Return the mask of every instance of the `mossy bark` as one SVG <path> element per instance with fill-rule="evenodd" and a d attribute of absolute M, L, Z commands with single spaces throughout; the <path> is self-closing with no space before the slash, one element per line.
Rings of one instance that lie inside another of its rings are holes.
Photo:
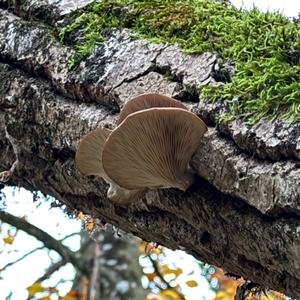
<path fill-rule="evenodd" d="M 9 183 L 51 195 L 71 209 L 84 212 L 149 241 L 153 241 L 173 249 L 183 249 L 198 258 L 221 267 L 234 274 L 240 275 L 263 286 L 283 292 L 292 297 L 300 297 L 300 161 L 300 135 L 299 124 L 289 125 L 280 121 L 274 122 L 262 121 L 257 125 L 251 127 L 238 120 L 216 125 L 215 114 L 228 108 L 222 103 L 208 104 L 198 103 L 198 85 L 213 83 L 222 79 L 216 53 L 206 53 L 190 56 L 184 54 L 178 46 L 152 43 L 146 40 L 133 40 L 127 30 L 109 31 L 107 41 L 98 47 L 92 55 L 73 70 L 69 70 L 68 63 L 74 54 L 74 50 L 61 44 L 53 37 L 51 28 L 40 21 L 28 21 L 24 16 L 24 9 L 21 18 L 5 10 L 0 10 L 0 172 L 9 169 L 18 155 L 19 163 Z M 135 205 L 123 207 L 111 203 L 106 197 L 107 185 L 99 178 L 84 178 L 74 167 L 74 156 L 78 142 L 84 134 L 98 127 L 114 127 L 120 109 L 124 103 L 137 94 L 151 91 L 173 96 L 182 101 L 210 125 L 208 133 L 193 159 L 192 164 L 198 175 L 196 182 L 186 193 L 175 190 L 161 190 L 158 197 L 143 199 Z M 64 18 L 58 13 L 57 19 Z"/>

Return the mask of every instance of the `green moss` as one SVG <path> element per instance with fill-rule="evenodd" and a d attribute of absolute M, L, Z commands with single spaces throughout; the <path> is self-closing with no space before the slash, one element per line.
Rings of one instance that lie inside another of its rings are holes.
<path fill-rule="evenodd" d="M 212 101 L 219 99 L 228 102 L 231 112 L 222 118 L 233 118 L 240 117 L 252 124 L 264 117 L 285 119 L 292 123 L 300 121 L 300 20 L 291 21 L 279 13 L 263 13 L 255 8 L 250 11 L 242 11 L 230 5 L 228 1 L 204 0 L 139 0 L 99 0 L 89 5 L 84 11 L 78 12 L 74 22 L 65 28 L 61 33 L 62 40 L 67 40 L 73 31 L 81 32 L 80 37 L 75 40 L 74 47 L 78 50 L 74 63 L 90 54 L 96 45 L 104 41 L 105 30 L 117 27 L 129 28 L 140 36 L 157 41 L 177 43 L 188 53 L 201 53 L 205 51 L 217 51 L 224 61 L 233 59 L 236 63 L 235 74 L 231 81 L 217 86 L 206 86 L 201 88 L 201 99 Z"/>

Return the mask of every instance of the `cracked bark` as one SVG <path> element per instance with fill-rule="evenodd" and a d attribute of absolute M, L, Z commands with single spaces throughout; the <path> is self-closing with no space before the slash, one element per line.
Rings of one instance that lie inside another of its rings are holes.
<path fill-rule="evenodd" d="M 9 141 L 5 137 L 5 129 L 18 143 L 20 149 L 18 166 L 9 183 L 52 195 L 71 209 L 80 210 L 149 241 L 154 241 L 173 249 L 183 249 L 198 258 L 224 268 L 231 273 L 241 275 L 263 286 L 283 292 L 292 297 L 300 297 L 300 167 L 300 124 L 289 125 L 281 121 L 272 122 L 262 121 L 251 127 L 238 120 L 227 123 L 216 123 L 215 116 L 218 111 L 228 109 L 223 103 L 198 103 L 198 85 L 214 83 L 220 77 L 216 53 L 187 56 L 175 45 L 154 44 L 144 40 L 133 40 L 127 30 L 111 32 L 106 42 L 98 47 L 93 55 L 83 62 L 74 71 L 69 71 L 67 65 L 74 52 L 71 48 L 59 44 L 50 33 L 49 28 L 38 21 L 26 21 L 26 10 L 21 8 L 13 14 L 3 9 L 0 14 L 0 171 L 8 170 L 16 159 Z M 128 207 L 116 206 L 106 198 L 107 185 L 99 178 L 83 178 L 74 167 L 74 155 L 79 139 L 90 130 L 100 127 L 114 127 L 118 112 L 124 103 L 137 94 L 150 91 L 163 93 L 181 100 L 211 126 L 208 133 L 193 159 L 192 165 L 199 177 L 193 187 L 185 193 L 174 190 L 161 190 L 155 199 L 143 199 L 138 204 Z M 62 10 L 56 9 L 57 19 L 63 18 Z"/>

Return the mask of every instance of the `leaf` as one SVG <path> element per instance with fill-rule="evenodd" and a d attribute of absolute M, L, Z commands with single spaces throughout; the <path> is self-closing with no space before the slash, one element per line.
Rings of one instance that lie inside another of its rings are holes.
<path fill-rule="evenodd" d="M 70 291 L 63 297 L 58 298 L 61 300 L 77 300 L 79 299 L 79 295 L 77 291 L 73 290 Z"/>
<path fill-rule="evenodd" d="M 10 244 L 10 245 L 14 242 L 14 238 L 16 237 L 13 236 L 9 236 L 5 238 L 3 238 L 4 243 L 6 244 Z"/>
<path fill-rule="evenodd" d="M 92 231 L 94 229 L 95 225 L 94 219 L 93 218 L 89 218 L 86 222 L 85 226 L 88 231 Z"/>
<path fill-rule="evenodd" d="M 42 288 L 41 282 L 36 282 L 34 283 L 30 286 L 27 288 L 29 296 L 28 294 L 28 296 L 31 297 L 38 293 L 46 291 L 46 290 L 43 286 Z"/>
<path fill-rule="evenodd" d="M 142 254 L 149 254 L 154 253 L 158 255 L 161 254 L 162 250 L 162 248 L 154 243 L 150 242 L 142 241 L 140 244 L 139 249 Z"/>
<path fill-rule="evenodd" d="M 215 300 L 230 300 L 232 299 L 231 295 L 223 291 L 219 291 L 219 293 L 218 291 L 214 299 Z"/>
<path fill-rule="evenodd" d="M 155 278 L 156 276 L 157 278 L 157 274 L 155 273 L 147 273 L 145 274 L 149 281 L 153 281 Z"/>
<path fill-rule="evenodd" d="M 160 293 L 158 294 L 156 299 L 154 300 L 180 300 L 182 299 L 180 295 L 175 291 L 171 289 L 167 289 L 165 290 L 164 290 Z"/>
<path fill-rule="evenodd" d="M 44 296 L 46 297 L 36 298 L 39 300 L 51 300 L 51 297 L 49 296 Z"/>
<path fill-rule="evenodd" d="M 186 286 L 187 285 L 190 287 L 194 287 L 198 286 L 198 283 L 194 280 L 190 280 L 186 282 Z"/>
<path fill-rule="evenodd" d="M 78 219 L 82 221 L 84 220 L 84 216 L 85 216 L 81 210 L 78 215 Z"/>
<path fill-rule="evenodd" d="M 173 274 L 177 277 L 183 273 L 183 270 L 180 268 L 172 269 L 165 265 L 163 266 L 162 267 L 162 273 L 165 275 L 169 274 Z"/>

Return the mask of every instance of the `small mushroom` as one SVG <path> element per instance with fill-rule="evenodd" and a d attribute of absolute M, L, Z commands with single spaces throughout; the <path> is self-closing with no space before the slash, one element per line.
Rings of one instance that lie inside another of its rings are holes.
<path fill-rule="evenodd" d="M 145 190 L 128 190 L 121 187 L 116 184 L 106 173 L 103 168 L 102 159 L 102 154 L 104 145 L 108 137 L 111 133 L 111 130 L 104 128 L 98 128 L 83 137 L 80 142 L 76 153 L 75 160 L 76 165 L 80 172 L 87 176 L 94 175 L 102 177 L 110 186 L 107 193 L 108 198 L 115 202 L 125 204 L 129 202 L 134 201 L 140 198 L 145 194 Z"/>
<path fill-rule="evenodd" d="M 147 94 L 143 94 L 133 98 L 125 104 L 121 111 L 119 116 L 118 123 L 119 124 L 129 115 L 133 113 L 138 111 L 156 107 L 175 107 L 183 109 L 187 109 L 186 108 L 181 102 L 169 97 L 155 93 L 149 93 Z"/>
<path fill-rule="evenodd" d="M 105 144 L 102 155 L 103 161 L 103 167 L 107 175 L 120 186 L 129 190 L 138 190 L 148 188 L 166 188 L 173 187 L 185 190 L 193 183 L 193 175 L 190 170 L 189 163 L 193 155 L 200 144 L 202 137 L 207 130 L 205 123 L 193 113 L 181 108 L 169 108 L 161 107 L 141 110 L 128 115 L 118 127 L 112 131 Z"/>

